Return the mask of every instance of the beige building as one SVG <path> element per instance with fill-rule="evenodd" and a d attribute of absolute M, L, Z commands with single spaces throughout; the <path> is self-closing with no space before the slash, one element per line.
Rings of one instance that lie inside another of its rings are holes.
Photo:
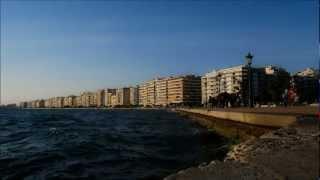
<path fill-rule="evenodd" d="M 52 106 L 52 98 L 48 98 L 50 99 L 46 99 L 45 102 L 45 107 L 47 108 L 51 108 Z"/>
<path fill-rule="evenodd" d="M 56 100 L 56 107 L 59 108 L 63 108 L 64 106 L 64 97 L 57 97 Z"/>
<path fill-rule="evenodd" d="M 82 105 L 81 96 L 76 96 L 75 99 L 75 107 L 81 107 Z"/>
<path fill-rule="evenodd" d="M 45 106 L 45 101 L 43 100 L 37 100 L 36 103 L 36 108 L 44 108 Z"/>
<path fill-rule="evenodd" d="M 168 104 L 168 79 L 170 78 L 158 78 L 160 79 L 156 79 L 155 85 L 156 91 L 156 101 L 155 105 L 160 106 L 167 106 Z"/>
<path fill-rule="evenodd" d="M 179 77 L 173 78 L 173 77 L 168 80 L 168 104 L 178 104 L 183 102 L 183 79 Z"/>
<path fill-rule="evenodd" d="M 118 88 L 116 92 L 117 102 L 118 103 L 115 105 L 120 105 L 121 106 L 125 105 L 126 106 L 130 105 L 130 88 L 128 88 L 124 87 L 126 88 Z"/>
<path fill-rule="evenodd" d="M 49 101 L 50 108 L 51 108 L 55 107 L 56 101 L 55 103 L 56 99 L 55 97 L 52 98 L 50 98 Z"/>
<path fill-rule="evenodd" d="M 69 98 L 67 97 L 64 98 L 63 107 L 67 107 L 65 108 L 70 107 L 69 100 Z"/>
<path fill-rule="evenodd" d="M 28 101 L 27 104 L 27 108 L 32 108 L 32 101 Z"/>
<path fill-rule="evenodd" d="M 82 92 L 80 96 L 81 98 L 81 106 L 84 107 L 96 107 L 97 105 L 97 94 L 92 92 L 83 92 L 83 94 Z"/>
<path fill-rule="evenodd" d="M 109 104 L 113 107 L 118 105 L 118 99 L 117 95 L 111 95 L 110 97 L 110 101 L 112 102 Z"/>
<path fill-rule="evenodd" d="M 291 85 L 292 89 L 294 89 L 297 94 L 297 101 L 301 103 L 314 103 L 318 101 L 319 91 L 319 71 L 315 69 L 311 68 L 307 68 L 303 70 L 293 74 L 291 78 Z"/>
<path fill-rule="evenodd" d="M 147 104 L 147 84 L 145 83 L 141 84 L 140 83 L 138 91 L 139 95 L 139 105 L 142 106 L 146 106 Z"/>
<path fill-rule="evenodd" d="M 20 102 L 20 103 L 19 107 L 22 108 L 27 108 L 28 104 L 27 102 Z"/>
<path fill-rule="evenodd" d="M 237 66 L 213 71 L 204 75 L 201 79 L 202 99 L 202 104 L 208 104 L 210 97 L 214 98 L 223 93 L 233 94 L 237 96 L 238 100 L 243 104 L 247 104 L 249 96 L 249 71 L 248 66 L 244 65 Z M 251 67 L 251 79 L 252 97 L 253 102 L 261 102 L 265 100 L 263 99 L 268 99 L 265 94 L 267 91 L 267 87 L 273 82 L 272 79 L 282 76 L 285 77 L 288 73 L 282 68 L 275 66 L 267 66 L 265 67 Z"/>
<path fill-rule="evenodd" d="M 48 108 L 52 108 L 53 106 L 53 98 L 48 98 L 50 99 L 46 99 L 45 102 L 45 107 Z"/>
<path fill-rule="evenodd" d="M 147 90 L 146 88 L 147 94 L 147 105 L 155 105 L 156 101 L 156 91 L 155 84 L 155 80 L 147 82 Z"/>
<path fill-rule="evenodd" d="M 104 107 L 105 105 L 105 90 L 98 90 L 97 93 L 96 97 L 97 101 L 97 107 Z"/>
<path fill-rule="evenodd" d="M 304 77 L 308 77 L 317 78 L 319 73 L 318 72 L 318 71 L 312 68 L 307 68 L 294 74 L 295 76 Z"/>
<path fill-rule="evenodd" d="M 206 74 L 201 78 L 202 96 L 202 104 L 204 104 L 208 102 L 211 96 L 212 97 L 216 97 L 220 94 L 224 92 L 231 94 L 240 92 L 243 88 L 242 89 L 243 82 L 247 80 L 247 76 L 248 72 L 247 67 L 244 65 L 239 65 L 241 66 L 237 66 L 229 68 L 218 70 L 219 71 L 214 70 L 211 72 Z"/>
<path fill-rule="evenodd" d="M 36 108 L 36 103 L 38 103 L 34 100 L 35 101 L 31 101 L 31 108 Z"/>
<path fill-rule="evenodd" d="M 77 107 L 76 96 L 72 95 L 69 96 L 64 98 L 64 107 Z"/>
<path fill-rule="evenodd" d="M 134 106 L 139 104 L 139 88 L 137 87 L 130 87 L 130 105 L 134 105 Z"/>
<path fill-rule="evenodd" d="M 156 80 L 151 80 L 144 83 L 142 83 L 139 87 L 139 105 L 146 106 L 153 106 L 155 105 L 156 97 L 156 91 L 155 84 Z"/>
<path fill-rule="evenodd" d="M 26 106 L 29 108 L 44 108 L 45 106 L 45 101 L 43 100 L 32 100 L 34 101 L 30 101 L 28 105 L 28 103 L 26 103 Z"/>
<path fill-rule="evenodd" d="M 152 106 L 156 105 L 156 106 L 179 105 L 199 105 L 201 102 L 201 78 L 197 76 L 191 75 L 187 75 L 185 76 L 180 76 L 172 77 L 160 78 L 143 83 L 139 87 L 139 104 L 143 106 Z"/>
<path fill-rule="evenodd" d="M 52 105 L 51 103 L 52 107 L 57 108 L 63 108 L 64 106 L 64 97 L 54 97 L 56 98 L 52 98 Z"/>
<path fill-rule="evenodd" d="M 106 89 L 105 92 L 105 97 L 104 102 L 105 100 L 105 106 L 109 107 L 112 106 L 112 96 L 115 96 L 116 94 L 116 89 Z"/>
<path fill-rule="evenodd" d="M 172 77 L 168 79 L 168 104 L 171 105 L 200 105 L 201 103 L 201 77 L 192 75 L 185 75 L 187 76 L 182 76 Z"/>

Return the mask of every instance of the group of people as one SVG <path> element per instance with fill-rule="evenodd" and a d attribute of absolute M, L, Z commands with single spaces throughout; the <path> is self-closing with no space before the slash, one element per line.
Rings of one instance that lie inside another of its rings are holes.
<path fill-rule="evenodd" d="M 230 94 L 226 92 L 220 94 L 216 97 L 210 97 L 208 102 L 208 106 L 213 107 L 217 107 L 221 108 L 228 107 L 239 107 L 244 105 L 243 99 L 239 93 Z"/>
<path fill-rule="evenodd" d="M 285 106 L 291 105 L 295 105 L 298 104 L 299 100 L 299 96 L 297 94 L 294 90 L 295 89 L 285 89 L 284 93 L 282 94 L 283 104 Z"/>
<path fill-rule="evenodd" d="M 226 92 L 224 92 L 215 97 L 210 97 L 206 107 L 210 108 L 215 107 L 219 108 L 236 107 L 244 107 L 248 105 L 248 100 L 241 95 L 241 93 L 236 93 L 230 94 Z M 299 97 L 297 93 L 292 89 L 285 89 L 285 90 L 281 96 L 281 98 L 280 102 L 276 102 L 276 104 L 281 104 L 285 106 L 291 105 L 295 105 L 299 104 Z M 255 106 L 259 106 L 261 104 L 271 104 L 267 102 L 266 102 L 261 99 L 260 100 L 256 97 L 254 101 Z"/>

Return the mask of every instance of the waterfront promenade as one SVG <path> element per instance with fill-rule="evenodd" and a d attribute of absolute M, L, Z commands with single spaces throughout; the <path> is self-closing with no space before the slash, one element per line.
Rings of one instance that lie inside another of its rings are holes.
<path fill-rule="evenodd" d="M 317 113 L 318 109 L 318 107 L 317 106 L 313 106 L 307 105 L 309 106 L 294 106 L 282 107 L 284 106 L 276 107 L 272 107 L 254 108 L 214 108 L 211 110 L 218 111 L 236 112 L 240 112 L 259 113 L 278 114 L 301 115 L 314 115 Z"/>
<path fill-rule="evenodd" d="M 316 116 L 319 107 L 313 106 L 298 106 L 296 107 L 283 107 L 261 108 L 215 108 L 211 109 L 197 108 L 180 108 L 176 109 L 177 111 L 195 114 L 216 118 L 221 119 L 233 121 L 235 122 L 247 124 L 259 126 L 274 127 L 276 128 L 281 127 L 285 127 L 289 125 L 294 124 L 300 117 L 307 116 Z"/>

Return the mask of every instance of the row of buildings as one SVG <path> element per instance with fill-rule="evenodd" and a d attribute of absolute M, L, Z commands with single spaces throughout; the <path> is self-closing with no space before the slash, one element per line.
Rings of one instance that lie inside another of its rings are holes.
<path fill-rule="evenodd" d="M 72 95 L 65 97 L 55 97 L 43 100 L 44 99 L 25 102 L 21 102 L 19 107 L 28 108 L 66 108 L 89 107 L 104 107 L 127 106 L 133 106 L 138 105 L 138 91 L 137 87 L 123 87 L 125 88 L 109 89 L 105 89 L 99 90 L 95 92 L 83 92 L 78 96 Z"/>
<path fill-rule="evenodd" d="M 248 105 L 249 95 L 249 76 L 251 79 L 251 93 L 253 104 L 279 104 L 285 101 L 295 101 L 295 103 L 312 103 L 317 102 L 319 91 L 319 74 L 318 70 L 308 68 L 302 71 L 292 74 L 291 74 L 284 69 L 276 66 L 256 67 L 251 67 L 249 73 L 249 68 L 245 65 L 244 65 L 213 71 L 204 75 L 201 80 L 202 98 L 202 104 L 205 105 L 214 99 L 218 98 L 222 93 L 226 93 L 239 99 L 239 103 L 243 106 Z"/>
<path fill-rule="evenodd" d="M 79 107 L 110 107 L 141 106 L 157 106 L 180 105 L 200 105 L 201 101 L 201 76 L 187 75 L 185 76 L 180 76 L 161 78 L 157 78 L 143 83 L 135 87 L 128 87 L 113 89 L 104 89 L 93 92 L 82 92 L 79 96 L 55 97 L 44 100 L 36 100 L 28 102 L 21 102 L 19 107 L 28 108 L 56 108 Z"/>
<path fill-rule="evenodd" d="M 316 101 L 318 85 L 318 71 L 308 68 L 305 70 L 291 75 L 284 69 L 276 66 L 256 67 L 249 68 L 246 64 L 234 67 L 217 70 L 208 73 L 203 76 L 190 75 L 156 78 L 142 83 L 134 87 L 128 87 L 113 89 L 104 89 L 93 92 L 82 92 L 79 96 L 57 97 L 51 98 L 44 100 L 38 100 L 27 102 L 21 102 L 20 107 L 37 108 L 52 108 L 75 107 L 105 107 L 128 106 L 179 106 L 183 105 L 187 106 L 206 105 L 213 99 L 224 93 L 235 95 L 243 105 L 249 104 L 247 100 L 249 95 L 248 90 L 249 76 L 251 79 L 251 91 L 254 103 L 264 104 L 271 102 L 277 102 L 283 100 L 283 94 L 286 90 L 290 89 L 295 92 L 302 102 L 306 101 L 310 103 Z"/>
<path fill-rule="evenodd" d="M 285 89 L 289 87 L 290 74 L 285 70 L 281 68 L 274 66 L 258 67 L 251 67 L 249 71 L 249 67 L 245 65 L 242 65 L 233 67 L 219 70 L 213 70 L 212 72 L 205 74 L 202 78 L 202 104 L 207 104 L 213 98 L 217 98 L 220 94 L 225 93 L 229 94 L 234 95 L 239 98 L 242 104 L 248 104 L 249 94 L 249 77 L 251 78 L 251 90 L 252 98 L 255 103 L 267 103 L 269 100 L 274 102 L 280 100 L 281 93 L 283 93 Z M 279 96 L 275 98 L 270 97 L 274 95 Z M 278 92 L 267 92 L 270 91 L 277 91 Z M 274 85 L 278 87 L 270 87 Z"/>

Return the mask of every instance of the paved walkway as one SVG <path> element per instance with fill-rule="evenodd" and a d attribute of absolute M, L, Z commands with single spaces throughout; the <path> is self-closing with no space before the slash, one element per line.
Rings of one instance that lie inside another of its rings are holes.
<path fill-rule="evenodd" d="M 260 113 L 277 114 L 281 114 L 300 115 L 316 115 L 318 111 L 318 107 L 316 106 L 296 106 L 292 107 L 275 107 L 257 108 L 214 108 L 210 110 L 218 111 L 237 112 L 245 112 Z"/>

